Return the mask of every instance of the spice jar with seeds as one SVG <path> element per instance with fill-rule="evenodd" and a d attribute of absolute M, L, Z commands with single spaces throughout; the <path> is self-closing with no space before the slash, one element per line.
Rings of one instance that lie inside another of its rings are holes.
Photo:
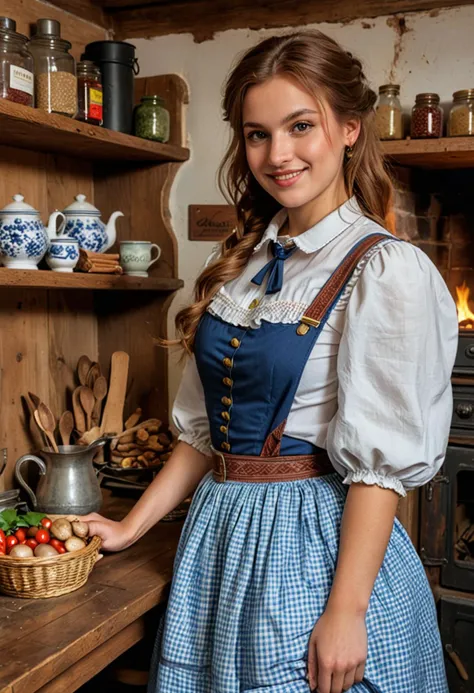
<path fill-rule="evenodd" d="M 36 107 L 48 112 L 74 117 L 77 112 L 77 84 L 75 60 L 69 52 L 71 44 L 60 37 L 60 24 L 57 20 L 45 19 L 39 19 L 36 25 L 36 31 L 28 44 L 28 48 L 34 57 L 35 67 L 35 81 Z"/>
<path fill-rule="evenodd" d="M 402 110 L 399 98 L 400 89 L 399 85 L 387 84 L 379 87 L 379 100 L 376 109 L 376 126 L 381 140 L 398 140 L 403 138 L 403 127 Z"/>
<path fill-rule="evenodd" d="M 474 89 L 456 91 L 453 95 L 453 104 L 449 113 L 448 128 L 448 136 L 454 137 L 459 136 L 474 136 Z"/>
<path fill-rule="evenodd" d="M 411 129 L 411 136 L 413 139 L 434 138 L 440 138 L 443 134 L 443 111 L 440 105 L 440 98 L 438 94 L 434 93 L 421 93 L 416 96 L 415 104 L 412 110 Z"/>
<path fill-rule="evenodd" d="M 0 98 L 33 107 L 34 95 L 34 73 L 33 58 L 26 48 L 28 38 L 16 32 L 16 22 L 10 18 L 0 17 Z"/>

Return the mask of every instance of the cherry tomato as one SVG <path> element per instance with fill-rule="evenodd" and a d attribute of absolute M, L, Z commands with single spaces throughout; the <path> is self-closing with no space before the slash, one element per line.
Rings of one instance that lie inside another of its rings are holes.
<path fill-rule="evenodd" d="M 14 534 L 17 538 L 20 543 L 24 542 L 26 539 L 26 530 L 22 528 L 20 528 L 16 530 Z"/>
<path fill-rule="evenodd" d="M 65 546 L 57 546 L 56 549 L 59 554 L 62 554 L 67 553 Z"/>
<path fill-rule="evenodd" d="M 49 541 L 50 545 L 54 547 L 57 550 L 59 550 L 59 548 L 65 547 L 63 542 L 55 538 L 54 538 Z"/>
<path fill-rule="evenodd" d="M 35 535 L 35 539 L 38 543 L 43 544 L 47 544 L 50 540 L 50 535 L 47 529 L 39 529 Z"/>
<path fill-rule="evenodd" d="M 33 538 L 29 538 L 31 539 L 27 539 L 25 543 L 28 546 L 33 550 L 38 546 L 38 542 Z"/>
<path fill-rule="evenodd" d="M 41 520 L 41 525 L 45 528 L 49 530 L 52 524 L 52 520 L 50 518 L 46 517 Z"/>
<path fill-rule="evenodd" d="M 6 538 L 6 544 L 7 552 L 9 552 L 13 546 L 14 546 L 19 543 L 17 538 L 15 535 L 11 535 L 7 537 Z"/>

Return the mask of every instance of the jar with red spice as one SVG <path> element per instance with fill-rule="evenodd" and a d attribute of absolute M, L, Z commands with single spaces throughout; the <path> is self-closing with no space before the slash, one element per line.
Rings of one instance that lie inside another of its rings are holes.
<path fill-rule="evenodd" d="M 34 62 L 33 57 L 26 48 L 28 38 L 16 32 L 16 22 L 9 18 L 0 16 L 0 98 L 5 99 L 28 106 L 33 106 L 34 96 Z"/>
<path fill-rule="evenodd" d="M 103 92 L 101 72 L 98 66 L 93 62 L 89 60 L 83 60 L 77 64 L 78 96 L 78 111 L 76 119 L 96 125 L 102 125 L 103 119 Z"/>
<path fill-rule="evenodd" d="M 434 93 L 423 93 L 416 95 L 415 104 L 412 110 L 411 127 L 411 136 L 413 139 L 434 138 L 440 138 L 443 134 L 443 111 L 440 105 L 440 98 L 438 94 Z"/>

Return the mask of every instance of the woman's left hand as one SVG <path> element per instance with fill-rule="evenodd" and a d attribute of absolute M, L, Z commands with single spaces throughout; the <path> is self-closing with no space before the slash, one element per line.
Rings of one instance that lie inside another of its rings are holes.
<path fill-rule="evenodd" d="M 320 693 L 341 693 L 350 689 L 354 684 L 362 681 L 367 657 L 367 632 L 365 622 L 365 613 L 357 613 L 331 609 L 328 603 L 328 607 L 316 624 L 310 637 L 308 653 L 308 675 L 310 690 Z"/>

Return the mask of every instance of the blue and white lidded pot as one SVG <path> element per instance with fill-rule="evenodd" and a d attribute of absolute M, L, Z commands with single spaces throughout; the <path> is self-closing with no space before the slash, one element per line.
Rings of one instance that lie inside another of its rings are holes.
<path fill-rule="evenodd" d="M 25 203 L 22 195 L 18 194 L 13 196 L 13 202 L 5 206 L 0 212 L 0 261 L 6 267 L 16 269 L 37 269 L 37 265 L 46 253 L 50 240 L 56 237 L 56 223 L 58 218 L 64 219 L 64 215 L 57 211 L 50 215 L 47 230 L 43 225 L 39 212 L 30 205 Z"/>
<path fill-rule="evenodd" d="M 75 238 L 79 243 L 80 248 L 93 252 L 97 252 L 101 253 L 105 252 L 115 243 L 116 237 L 116 231 L 115 224 L 118 217 L 124 216 L 122 212 L 118 211 L 114 212 L 106 225 L 100 218 L 100 211 L 93 205 L 86 201 L 86 196 L 82 194 L 77 194 L 74 201 L 63 210 L 66 220 L 60 229 L 61 235 L 63 237 Z"/>

